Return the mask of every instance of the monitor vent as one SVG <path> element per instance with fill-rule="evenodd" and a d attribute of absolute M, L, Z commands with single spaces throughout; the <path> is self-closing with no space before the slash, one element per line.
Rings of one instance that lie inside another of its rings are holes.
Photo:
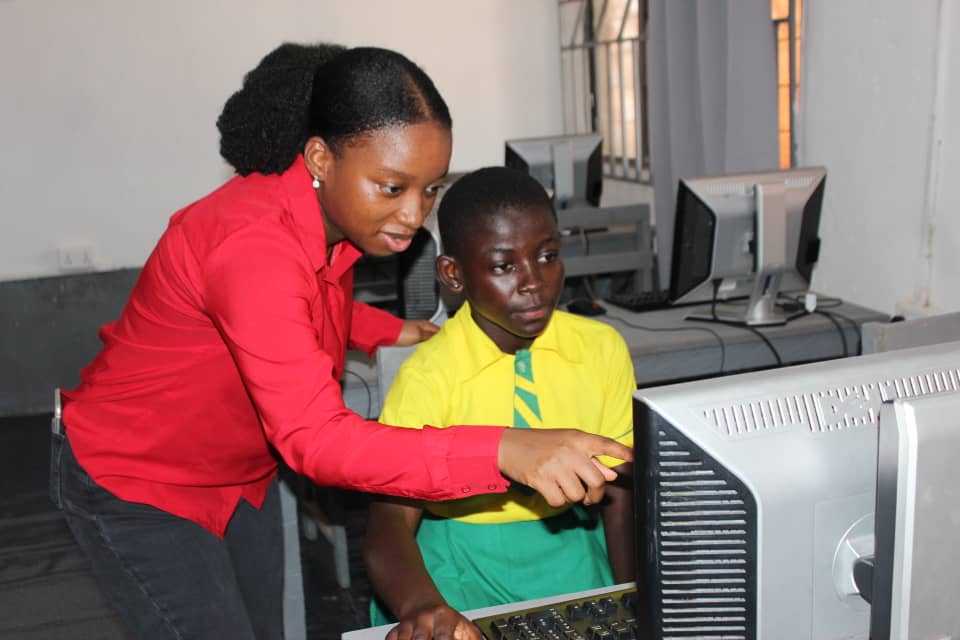
<path fill-rule="evenodd" d="M 663 424 L 657 431 L 652 468 L 656 489 L 654 493 L 655 563 L 659 638 L 730 638 L 747 639 L 755 637 L 756 509 L 752 494 L 734 477 L 720 465 L 670 427 Z"/>
<path fill-rule="evenodd" d="M 402 317 L 409 319 L 429 319 L 436 313 L 439 300 L 439 292 L 435 272 L 435 258 L 440 254 L 437 240 L 425 227 L 417 232 L 409 249 L 398 258 L 401 265 L 400 279 Z"/>
<path fill-rule="evenodd" d="M 696 185 L 696 191 L 704 195 L 721 196 L 754 196 L 757 183 L 748 181 L 738 182 L 707 181 Z M 784 176 L 782 182 L 785 188 L 789 189 L 806 188 L 815 180 L 814 176 Z"/>
<path fill-rule="evenodd" d="M 813 182 L 814 178 L 813 176 L 797 176 L 793 177 L 788 177 L 784 179 L 784 186 L 787 188 L 803 188 L 808 186 Z"/>
<path fill-rule="evenodd" d="M 754 191 L 752 183 L 729 183 L 709 181 L 702 184 L 696 185 L 696 191 L 705 195 L 726 196 L 752 196 Z"/>
<path fill-rule="evenodd" d="M 801 427 L 816 432 L 824 432 L 876 424 L 881 402 L 960 389 L 960 369 L 946 369 L 906 377 L 887 379 L 876 382 L 838 387 L 816 392 L 755 401 L 720 405 L 704 409 L 704 417 L 724 435 L 735 436 L 786 428 Z"/>

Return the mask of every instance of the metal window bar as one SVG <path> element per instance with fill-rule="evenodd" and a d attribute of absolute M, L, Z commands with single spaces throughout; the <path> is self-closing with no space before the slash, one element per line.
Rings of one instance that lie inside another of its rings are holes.
<path fill-rule="evenodd" d="M 645 21 L 645 0 L 596 0 L 558 0 L 560 11 L 562 85 L 564 92 L 564 126 L 567 133 L 584 133 L 600 131 L 604 139 L 604 177 L 644 183 L 650 182 L 646 102 L 647 93 L 645 63 L 646 40 Z"/>
<path fill-rule="evenodd" d="M 790 166 L 797 166 L 798 160 L 798 147 L 796 134 L 797 110 L 797 100 L 799 91 L 798 62 L 799 53 L 798 48 L 799 27 L 797 17 L 802 0 L 787 0 L 787 12 L 785 16 L 773 19 L 774 37 L 778 38 L 778 29 L 781 24 L 786 24 L 788 32 L 786 52 L 788 73 L 788 116 L 789 158 Z M 778 57 L 780 49 L 778 45 L 777 50 Z"/>
<path fill-rule="evenodd" d="M 789 7 L 789 52 L 788 57 L 790 68 L 789 72 L 790 92 L 790 152 L 791 166 L 797 166 L 798 161 L 797 145 L 795 133 L 797 96 L 799 80 L 796 76 L 797 69 L 796 58 L 798 54 L 797 47 L 798 37 L 796 20 L 798 0 L 790 0 Z"/>

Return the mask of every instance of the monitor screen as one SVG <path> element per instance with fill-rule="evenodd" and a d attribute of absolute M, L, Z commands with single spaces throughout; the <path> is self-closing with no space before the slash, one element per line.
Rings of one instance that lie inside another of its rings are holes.
<path fill-rule="evenodd" d="M 882 402 L 960 390 L 960 342 L 955 342 L 641 390 L 635 392 L 635 479 L 637 496 L 638 618 L 649 638 L 741 638 L 749 640 L 824 640 L 867 637 L 871 608 L 855 586 L 854 567 L 859 557 L 872 553 L 877 469 L 877 424 Z M 960 582 L 955 582 L 949 597 L 960 602 Z"/>
<path fill-rule="evenodd" d="M 722 305 L 714 311 L 720 320 L 757 325 L 782 323 L 786 319 L 775 307 L 780 291 L 806 290 L 819 252 L 818 230 L 826 173 L 823 168 L 815 167 L 708 177 L 684 178 L 679 181 L 670 280 L 670 298 L 676 304 L 748 298 L 745 302 Z"/>
<path fill-rule="evenodd" d="M 598 133 L 509 140 L 505 142 L 505 166 L 525 172 L 537 179 L 551 195 L 558 210 L 575 206 L 599 206 L 602 189 L 602 138 Z"/>
<path fill-rule="evenodd" d="M 875 526 L 875 549 L 869 587 L 871 606 L 870 636 L 872 640 L 908 640 L 916 638 L 960 638 L 960 610 L 958 606 L 960 577 L 960 546 L 956 543 L 960 529 L 960 469 L 955 458 L 960 448 L 960 393 L 950 392 L 895 401 L 881 407 L 878 443 Z"/>

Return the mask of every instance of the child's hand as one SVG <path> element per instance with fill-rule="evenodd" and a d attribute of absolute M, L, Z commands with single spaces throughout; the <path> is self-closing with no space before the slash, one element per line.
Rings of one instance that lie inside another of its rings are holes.
<path fill-rule="evenodd" d="M 386 640 L 462 640 L 484 640 L 483 635 L 473 623 L 448 605 L 442 604 L 412 612 L 408 615 L 401 618 L 399 623 L 388 632 Z"/>
<path fill-rule="evenodd" d="M 616 479 L 617 473 L 596 460 L 596 456 L 610 456 L 619 460 L 633 461 L 633 453 L 631 449 L 611 439 L 573 429 L 508 429 L 504 431 L 500 444 L 498 462 L 501 473 L 538 491 L 551 506 L 558 507 L 568 503 L 598 504 L 603 498 L 606 483 Z"/>
<path fill-rule="evenodd" d="M 408 319 L 403 321 L 403 325 L 399 336 L 394 346 L 408 346 L 416 344 L 425 340 L 435 334 L 439 331 L 439 327 L 428 320 L 416 319 Z"/>

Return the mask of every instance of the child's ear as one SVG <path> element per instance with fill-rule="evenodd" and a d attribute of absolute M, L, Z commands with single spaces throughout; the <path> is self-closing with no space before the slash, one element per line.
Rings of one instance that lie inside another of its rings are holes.
<path fill-rule="evenodd" d="M 437 274 L 439 279 L 444 286 L 451 291 L 458 294 L 462 292 L 463 287 L 459 265 L 454 257 L 444 254 L 437 257 L 435 265 Z"/>

